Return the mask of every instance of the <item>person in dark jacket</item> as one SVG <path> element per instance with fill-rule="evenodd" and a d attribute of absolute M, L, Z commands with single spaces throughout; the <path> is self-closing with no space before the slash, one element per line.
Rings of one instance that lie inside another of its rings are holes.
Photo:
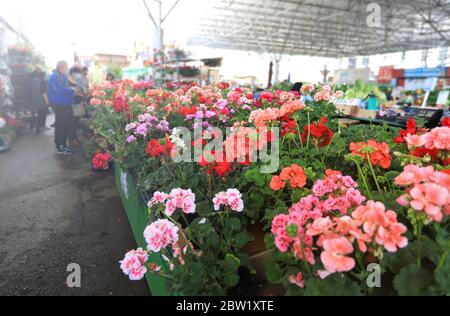
<path fill-rule="evenodd" d="M 82 76 L 82 69 L 74 65 L 69 71 L 68 83 L 69 87 L 73 88 L 75 92 L 74 97 L 72 110 L 73 110 L 74 115 L 71 126 L 69 130 L 68 138 L 70 146 L 75 147 L 79 147 L 82 143 L 78 140 L 77 133 L 79 128 L 80 120 L 80 115 L 79 110 L 75 112 L 74 106 L 83 107 L 83 96 L 81 84 Z"/>
<path fill-rule="evenodd" d="M 71 149 L 67 147 L 67 141 L 72 124 L 73 114 L 72 106 L 74 98 L 74 90 L 69 87 L 67 75 L 68 69 L 68 64 L 64 61 L 60 61 L 50 77 L 48 83 L 48 97 L 55 114 L 55 137 L 56 153 L 59 155 L 72 155 L 73 153 Z"/>
<path fill-rule="evenodd" d="M 48 109 L 47 84 L 45 72 L 37 68 L 33 73 L 31 81 L 31 97 L 33 109 L 35 116 L 34 127 L 37 134 L 42 130 L 47 129 L 46 124 L 46 118 L 48 114 Z"/>

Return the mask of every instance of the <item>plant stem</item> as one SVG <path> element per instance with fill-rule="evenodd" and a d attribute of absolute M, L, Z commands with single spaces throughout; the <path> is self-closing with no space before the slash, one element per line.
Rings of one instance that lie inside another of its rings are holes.
<path fill-rule="evenodd" d="M 423 223 L 419 221 L 418 226 L 415 227 L 415 228 L 417 240 L 418 245 L 417 250 L 417 265 L 420 266 L 421 266 L 421 253 L 422 251 L 421 246 L 422 248 L 421 242 L 421 238 L 423 227 Z"/>
<path fill-rule="evenodd" d="M 367 182 L 367 180 L 361 168 L 361 167 L 358 162 L 355 161 L 355 165 L 356 164 L 359 176 L 362 180 L 365 187 L 367 196 L 371 199 L 369 200 L 373 200 L 373 197 Z"/>
<path fill-rule="evenodd" d="M 300 131 L 300 127 L 298 123 L 298 117 L 296 116 L 295 118 L 296 122 L 296 126 L 300 142 L 302 149 L 303 147 L 302 133 Z"/>
<path fill-rule="evenodd" d="M 182 213 L 182 217 L 186 225 L 187 228 L 189 226 L 189 222 L 184 212 L 180 212 Z"/>
<path fill-rule="evenodd" d="M 303 237 L 300 234 L 299 236 L 299 240 L 302 252 L 302 254 L 303 260 L 302 260 L 304 265 L 310 276 L 311 277 L 313 277 L 312 271 L 310 265 L 309 267 L 309 263 L 306 260 L 306 258 L 304 250 L 303 242 L 301 238 Z"/>
<path fill-rule="evenodd" d="M 308 120 L 308 128 L 307 143 L 307 148 L 309 148 L 310 140 L 311 129 L 310 114 L 308 110 L 307 114 Z"/>
<path fill-rule="evenodd" d="M 177 177 L 175 176 L 170 168 L 167 163 L 164 157 L 162 157 L 161 160 L 168 171 L 172 177 L 172 178 L 176 179 Z"/>
<path fill-rule="evenodd" d="M 367 159 L 369 166 L 370 169 L 374 180 L 378 191 L 379 192 L 382 199 L 385 204 L 384 192 L 385 193 L 381 188 L 378 181 L 372 164 L 370 160 L 370 156 L 368 155 L 367 154 Z"/>
<path fill-rule="evenodd" d="M 444 265 L 449 253 L 450 249 L 447 249 L 442 255 L 439 260 L 438 266 L 437 266 L 436 270 L 440 269 Z"/>
<path fill-rule="evenodd" d="M 210 198 L 210 200 L 213 200 L 213 183 L 212 174 L 209 174 L 208 177 L 208 187 Z"/>
<path fill-rule="evenodd" d="M 206 202 L 208 199 L 198 188 L 194 188 L 195 191 L 203 197 Z"/>
<path fill-rule="evenodd" d="M 189 239 L 194 243 L 195 243 L 200 250 L 202 250 L 201 244 L 195 239 L 187 233 L 185 229 L 181 226 L 181 224 L 176 221 L 171 217 L 170 216 L 166 216 L 169 220 L 179 228 L 180 232 L 182 232 L 188 241 Z"/>

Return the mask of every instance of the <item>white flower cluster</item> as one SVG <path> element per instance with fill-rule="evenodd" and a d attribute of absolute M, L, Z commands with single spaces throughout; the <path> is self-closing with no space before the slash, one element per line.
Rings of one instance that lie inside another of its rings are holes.
<path fill-rule="evenodd" d="M 0 116 L 0 128 L 2 128 L 6 126 L 6 121 L 2 118 Z"/>
<path fill-rule="evenodd" d="M 181 132 L 179 128 L 175 128 L 172 130 L 172 134 L 170 137 L 171 142 L 178 148 L 185 149 L 186 147 L 186 145 L 183 139 L 181 139 L 178 135 L 182 134 L 179 132 Z"/>

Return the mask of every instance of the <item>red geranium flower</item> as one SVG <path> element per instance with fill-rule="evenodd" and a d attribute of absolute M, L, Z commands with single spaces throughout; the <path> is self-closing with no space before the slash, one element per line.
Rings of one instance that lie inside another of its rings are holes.
<path fill-rule="evenodd" d="M 205 168 L 208 175 L 213 174 L 214 171 L 218 176 L 223 178 L 224 177 L 231 171 L 231 164 L 230 162 L 220 161 L 215 161 L 221 158 L 220 160 L 223 160 L 223 152 L 217 152 L 213 151 L 209 154 L 210 158 L 211 159 L 206 159 L 205 157 L 206 153 L 200 157 L 200 166 L 204 167 Z"/>
<path fill-rule="evenodd" d="M 146 150 L 146 154 L 149 155 L 154 158 L 162 155 L 166 152 L 165 151 L 164 147 L 160 144 L 159 140 L 155 140 L 157 139 L 149 141 Z"/>
<path fill-rule="evenodd" d="M 406 124 L 406 128 L 405 130 L 401 130 L 398 135 L 394 138 L 394 142 L 398 144 L 405 143 L 406 143 L 406 139 L 404 138 L 409 135 L 413 135 L 420 134 L 426 132 L 426 130 L 424 129 L 417 129 L 417 124 L 414 119 L 409 119 Z"/>
<path fill-rule="evenodd" d="M 302 135 L 302 141 L 307 142 L 308 132 L 312 138 L 316 141 L 319 147 L 321 147 L 328 146 L 333 138 L 334 134 L 333 131 L 326 126 L 324 124 L 328 121 L 324 118 L 322 118 L 319 122 L 311 124 L 310 126 L 305 126 L 304 131 Z"/>
<path fill-rule="evenodd" d="M 197 113 L 197 107 L 195 106 L 191 108 L 186 107 L 180 108 L 178 112 L 182 115 L 184 116 L 193 115 Z"/>
<path fill-rule="evenodd" d="M 115 97 L 113 101 L 113 108 L 116 113 L 124 112 L 124 111 L 128 113 L 129 111 L 128 97 L 124 95 L 119 95 Z"/>
<path fill-rule="evenodd" d="M 103 170 L 107 169 L 109 164 L 108 163 L 111 158 L 111 155 L 108 153 L 98 153 L 94 155 L 91 162 L 92 162 L 92 166 L 94 170 Z"/>
<path fill-rule="evenodd" d="M 260 97 L 260 101 L 263 101 L 264 100 L 270 103 L 272 103 L 274 98 L 274 95 L 272 93 L 268 92 L 265 92 L 261 93 Z"/>
<path fill-rule="evenodd" d="M 432 161 L 435 161 L 439 152 L 439 149 L 428 149 L 424 147 L 419 147 L 421 148 L 415 148 L 413 152 L 412 153 L 413 156 L 417 157 L 422 158 L 428 155 L 430 156 Z"/>
<path fill-rule="evenodd" d="M 287 120 L 282 126 L 281 136 L 283 137 L 288 134 L 298 134 L 297 126 L 297 122 L 294 120 Z"/>
<path fill-rule="evenodd" d="M 174 147 L 174 145 L 166 135 L 165 140 L 165 144 L 161 144 L 159 140 L 155 139 L 148 142 L 146 150 L 146 154 L 150 156 L 155 158 L 163 155 L 167 155 L 170 156 Z"/>
<path fill-rule="evenodd" d="M 231 170 L 231 163 L 227 162 L 217 162 L 215 167 L 214 168 L 215 172 L 221 177 L 223 177 L 227 175 Z"/>

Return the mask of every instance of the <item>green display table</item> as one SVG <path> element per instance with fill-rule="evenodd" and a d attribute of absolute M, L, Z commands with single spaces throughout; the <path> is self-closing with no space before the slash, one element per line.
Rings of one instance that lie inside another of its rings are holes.
<path fill-rule="evenodd" d="M 117 189 L 127 214 L 130 225 L 138 247 L 145 249 L 148 247 L 147 246 L 143 236 L 143 232 L 149 223 L 149 216 L 147 207 L 137 188 L 136 181 L 133 175 L 129 171 L 122 169 L 121 165 L 115 162 L 115 180 Z M 162 278 L 151 273 L 146 273 L 146 280 L 152 296 L 166 296 L 170 295 L 167 288 L 165 279 Z M 167 269 L 167 266 L 161 256 L 157 254 L 149 254 L 149 262 L 155 263 L 163 267 L 163 269 Z"/>

